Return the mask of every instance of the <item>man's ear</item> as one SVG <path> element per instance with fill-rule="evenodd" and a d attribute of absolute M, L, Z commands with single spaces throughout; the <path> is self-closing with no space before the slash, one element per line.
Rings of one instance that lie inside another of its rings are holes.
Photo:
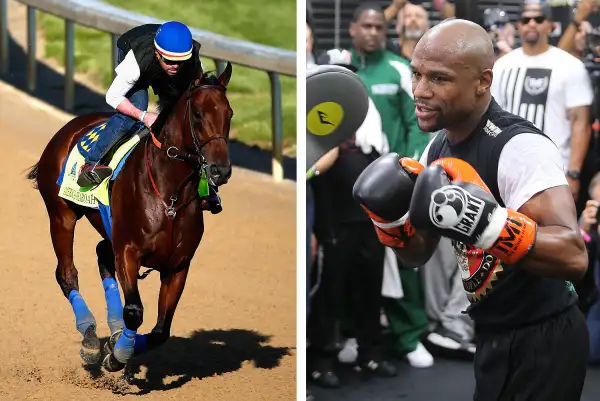
<path fill-rule="evenodd" d="M 490 69 L 486 69 L 481 72 L 481 73 L 477 90 L 477 95 L 482 95 L 489 91 L 491 87 L 493 78 L 493 71 Z"/>

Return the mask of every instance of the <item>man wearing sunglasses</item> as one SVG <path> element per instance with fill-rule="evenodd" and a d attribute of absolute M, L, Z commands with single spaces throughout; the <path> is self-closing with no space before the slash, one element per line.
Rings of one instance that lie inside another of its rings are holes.
<path fill-rule="evenodd" d="M 203 67 L 200 58 L 200 44 L 192 38 L 191 32 L 185 24 L 175 21 L 171 21 L 163 24 L 147 24 L 136 27 L 124 33 L 117 41 L 118 60 L 119 64 L 115 69 L 116 77 L 106 93 L 106 102 L 117 111 L 107 122 L 105 128 L 101 130 L 97 141 L 86 156 L 86 161 L 78 180 L 80 187 L 98 184 L 112 174 L 112 168 L 99 163 L 116 143 L 131 131 L 138 121 L 151 128 L 157 118 L 157 113 L 147 111 L 149 101 L 148 90 L 151 86 L 161 105 L 176 101 L 195 79 L 202 75 Z M 215 213 L 220 211 L 220 202 L 217 195 L 212 191 L 205 207 Z"/>
<path fill-rule="evenodd" d="M 581 172 L 588 149 L 591 134 L 590 119 L 590 108 L 593 98 L 592 85 L 584 65 L 581 61 L 567 52 L 549 44 L 549 37 L 554 28 L 551 8 L 547 3 L 536 0 L 530 0 L 524 2 L 517 26 L 522 43 L 522 47 L 512 51 L 497 61 L 493 68 L 494 80 L 492 86 L 492 94 L 502 108 L 528 120 L 544 132 L 558 147 L 562 155 L 565 173 L 576 204 L 579 196 Z"/>

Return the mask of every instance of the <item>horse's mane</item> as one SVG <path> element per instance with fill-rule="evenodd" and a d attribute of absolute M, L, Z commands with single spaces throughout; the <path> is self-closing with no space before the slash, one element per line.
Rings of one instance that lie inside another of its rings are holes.
<path fill-rule="evenodd" d="M 153 132 L 157 134 L 161 131 L 164 125 L 175 108 L 181 97 L 187 94 L 188 88 L 183 92 L 181 93 L 180 97 L 170 96 L 159 99 L 158 107 L 158 116 L 153 126 Z M 220 85 L 217 73 L 214 71 L 207 71 L 202 74 L 200 85 Z"/>

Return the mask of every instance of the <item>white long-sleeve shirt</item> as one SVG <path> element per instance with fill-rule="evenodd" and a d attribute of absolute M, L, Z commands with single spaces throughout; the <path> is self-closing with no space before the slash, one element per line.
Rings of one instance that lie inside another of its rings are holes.
<path fill-rule="evenodd" d="M 124 100 L 126 95 L 136 83 L 140 77 L 140 68 L 135 58 L 133 51 L 131 49 L 120 64 L 115 68 L 116 76 L 113 82 L 106 93 L 106 102 L 112 107 L 116 109 L 119 104 Z"/>

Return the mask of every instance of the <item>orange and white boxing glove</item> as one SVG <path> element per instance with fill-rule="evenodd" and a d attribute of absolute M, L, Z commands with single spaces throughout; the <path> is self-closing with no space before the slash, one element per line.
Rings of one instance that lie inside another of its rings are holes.
<path fill-rule="evenodd" d="M 394 248 L 403 248 L 414 232 L 413 228 L 407 218 L 413 187 L 418 175 L 424 167 L 417 161 L 409 158 L 400 158 L 396 153 L 390 153 L 380 157 L 368 166 L 360 175 L 354 185 L 353 196 L 365 210 L 373 222 L 379 239 L 382 244 Z"/>
<path fill-rule="evenodd" d="M 428 229 L 440 235 L 484 250 L 506 263 L 513 264 L 524 258 L 534 247 L 538 224 L 528 217 L 516 211 L 501 207 L 497 202 L 475 169 L 465 161 L 454 158 L 444 158 L 435 161 L 421 172 L 415 184 L 409 214 L 412 225 L 416 228 Z"/>

